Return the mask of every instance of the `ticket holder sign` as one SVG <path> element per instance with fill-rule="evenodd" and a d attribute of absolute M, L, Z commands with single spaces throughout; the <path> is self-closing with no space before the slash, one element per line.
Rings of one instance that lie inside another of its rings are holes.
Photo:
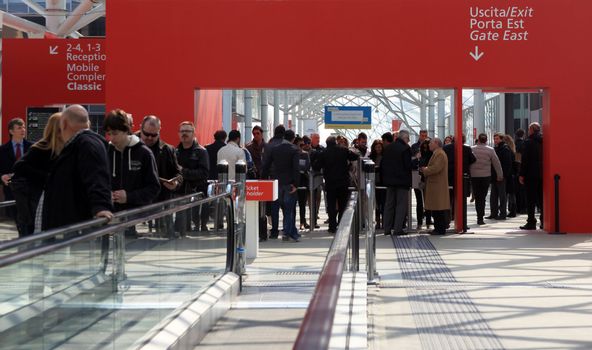
<path fill-rule="evenodd" d="M 247 258 L 255 258 L 258 256 L 259 246 L 259 202 L 270 202 L 278 199 L 278 180 L 246 180 L 246 211 L 247 215 L 246 224 L 246 240 L 245 244 L 246 248 L 246 254 Z"/>

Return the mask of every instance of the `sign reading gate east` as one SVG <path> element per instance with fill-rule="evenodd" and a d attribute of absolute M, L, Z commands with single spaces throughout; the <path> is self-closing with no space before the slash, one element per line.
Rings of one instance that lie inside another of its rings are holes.
<path fill-rule="evenodd" d="M 468 12 L 469 16 L 468 22 L 470 31 L 469 40 L 475 44 L 473 51 L 468 54 L 477 62 L 486 54 L 483 50 L 483 46 L 489 43 L 498 43 L 525 42 L 529 40 L 531 33 L 529 28 L 536 16 L 536 12 L 533 7 L 525 5 L 513 5 L 503 6 L 499 5 L 483 6 L 471 5 Z M 479 46 L 480 42 L 482 44 L 481 49 Z M 493 46 L 488 45 L 489 49 Z"/>
<path fill-rule="evenodd" d="M 35 86 L 43 91 L 44 99 L 51 103 L 104 103 L 105 97 L 105 74 L 107 57 L 105 51 L 104 39 L 14 39 L 4 43 L 3 57 L 10 61 L 11 68 L 6 77 L 11 81 L 18 79 L 20 83 Z M 19 83 L 11 84 L 7 86 L 17 87 Z"/>

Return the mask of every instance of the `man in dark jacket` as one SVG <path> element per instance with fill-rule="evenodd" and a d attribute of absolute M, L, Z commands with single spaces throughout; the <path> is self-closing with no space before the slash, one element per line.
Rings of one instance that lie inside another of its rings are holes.
<path fill-rule="evenodd" d="M 522 128 L 515 131 L 516 160 L 518 164 L 518 168 L 515 179 L 516 207 L 517 213 L 522 214 L 526 214 L 527 209 L 526 194 L 525 186 L 519 182 L 519 178 L 520 166 L 525 142 L 524 138 L 525 132 Z"/>
<path fill-rule="evenodd" d="M 246 149 L 248 150 L 252 157 L 254 163 L 256 175 L 257 178 L 261 178 L 261 171 L 263 163 L 263 151 L 266 145 L 266 143 L 263 137 L 263 129 L 259 126 L 255 126 L 252 130 L 252 134 L 253 138 L 251 142 L 246 145 Z"/>
<path fill-rule="evenodd" d="M 174 147 L 166 143 L 160 138 L 161 122 L 159 118 L 150 114 L 144 118 L 142 122 L 140 131 L 138 133 L 142 141 L 152 152 L 155 159 L 161 188 L 156 201 L 165 201 L 173 198 L 176 190 L 180 187 L 182 182 L 181 169 L 177 161 Z M 172 216 L 168 216 L 156 220 L 157 227 L 160 231 L 166 233 L 170 238 L 174 234 L 174 230 Z"/>
<path fill-rule="evenodd" d="M 42 229 L 46 230 L 63 226 L 98 217 L 112 218 L 112 199 L 106 141 L 99 135 L 92 131 L 88 130 L 90 124 L 88 113 L 81 105 L 73 105 L 63 110 L 61 124 L 61 135 L 65 143 L 64 148 L 56 160 L 48 179 L 43 205 Z"/>
<path fill-rule="evenodd" d="M 314 228 L 319 228 L 318 219 L 318 215 L 320 208 L 321 198 L 321 194 L 323 191 L 323 178 L 322 173 L 313 169 L 311 174 L 313 179 L 312 184 L 313 190 L 313 194 L 314 204 L 314 221 L 312 217 L 311 220 L 311 226 L 314 222 Z M 317 133 L 312 133 L 310 139 L 311 139 L 310 152 L 309 150 L 310 155 L 311 165 L 315 161 L 318 156 L 323 152 L 325 148 L 320 144 L 320 135 Z"/>
<path fill-rule="evenodd" d="M 296 134 L 290 129 L 285 132 L 285 142 L 282 143 L 271 149 L 270 153 L 264 160 L 262 172 L 263 177 L 269 177 L 278 180 L 278 199 L 283 215 L 283 240 L 288 241 L 290 239 L 297 242 L 301 239 L 295 224 L 295 211 L 297 195 L 297 188 L 299 185 L 300 176 L 299 167 L 299 150 L 293 143 Z M 275 168 L 273 175 L 270 175 L 270 169 Z"/>
<path fill-rule="evenodd" d="M 506 187 L 507 179 L 512 177 L 513 154 L 508 145 L 503 140 L 504 133 L 494 133 L 494 147 L 496 154 L 499 159 L 503 174 L 504 181 L 499 181 L 494 177 L 492 175 L 492 187 L 490 197 L 490 207 L 491 215 L 486 219 L 506 220 L 507 214 L 507 194 Z"/>
<path fill-rule="evenodd" d="M 381 176 L 383 183 L 387 188 L 386 199 L 384 213 L 384 223 L 385 235 L 390 235 L 392 230 L 397 235 L 406 234 L 403 230 L 403 226 L 407 212 L 409 197 L 409 190 L 412 184 L 411 164 L 412 156 L 411 149 L 408 144 L 409 142 L 409 132 L 405 130 L 401 130 L 397 139 L 391 144 L 384 149 L 381 164 Z"/>
<path fill-rule="evenodd" d="M 103 127 L 110 140 L 108 152 L 111 176 L 112 197 L 115 211 L 120 211 L 138 207 L 152 203 L 158 196 L 160 189 L 158 173 L 154 157 L 150 149 L 142 143 L 136 135 L 129 135 L 131 130 L 127 114 L 119 108 L 108 113 L 104 121 Z M 126 231 L 126 236 L 133 238 L 138 238 L 134 226 Z"/>
<path fill-rule="evenodd" d="M 416 212 L 418 220 L 418 226 L 422 226 L 423 222 L 424 214 L 424 209 L 423 194 L 420 189 L 415 188 L 414 192 L 416 200 Z M 416 157 L 417 159 L 421 159 L 421 153 L 420 149 L 421 145 L 424 141 L 428 139 L 428 131 L 424 129 L 419 131 L 419 136 L 418 141 L 411 146 L 411 151 L 412 157 Z M 412 165 L 412 170 L 418 170 L 419 162 L 414 162 Z M 427 223 L 429 226 L 429 217 Z"/>
<path fill-rule="evenodd" d="M 462 139 L 463 144 L 462 148 L 463 152 L 463 165 L 462 169 L 463 175 L 463 231 L 467 232 L 469 229 L 467 222 L 467 206 L 466 197 L 470 196 L 470 165 L 476 161 L 476 158 L 472 151 L 471 147 L 465 144 L 466 142 L 466 138 L 463 134 Z M 451 208 L 451 219 L 454 219 L 454 206 L 456 197 L 455 164 L 455 144 L 456 138 L 449 144 L 444 146 L 443 149 L 448 159 L 448 178 L 449 186 L 453 187 L 450 192 Z"/>
<path fill-rule="evenodd" d="M 10 139 L 8 142 L 0 146 L 0 172 L 4 193 L 4 200 L 13 200 L 14 197 L 9 186 L 10 180 L 13 174 L 13 169 L 15 162 L 19 160 L 29 149 L 32 143 L 25 139 L 26 131 L 24 120 L 20 118 L 12 118 L 8 124 L 8 128 Z M 13 207 L 8 207 L 7 212 L 8 216 L 15 218 L 16 213 Z"/>
<path fill-rule="evenodd" d="M 327 148 L 322 152 L 316 156 L 313 167 L 317 171 L 322 170 L 325 183 L 326 197 L 329 220 L 329 233 L 335 233 L 342 215 L 346 208 L 350 193 L 348 187 L 350 183 L 349 168 L 349 161 L 353 161 L 358 160 L 359 156 L 347 148 L 337 146 L 335 137 L 331 136 L 326 139 Z M 339 222 L 337 219 L 337 214 L 339 214 Z"/>
<path fill-rule="evenodd" d="M 210 167 L 208 153 L 197 141 L 195 137 L 195 127 L 193 123 L 188 121 L 184 121 L 179 126 L 180 143 L 177 147 L 176 151 L 178 163 L 182 168 L 181 172 L 183 179 L 183 183 L 180 190 L 182 194 L 188 194 L 197 192 L 201 192 L 205 196 L 207 193 L 209 170 Z M 191 220 L 184 215 L 186 213 L 179 213 L 175 225 L 177 229 L 183 236 L 186 231 L 191 231 Z M 191 213 L 192 219 L 196 227 L 200 227 L 201 231 L 207 231 L 207 220 L 202 220 L 201 228 L 199 224 L 200 216 L 200 208 L 196 207 Z M 202 218 L 209 214 L 205 208 L 201 212 Z"/>
<path fill-rule="evenodd" d="M 205 147 L 209 157 L 209 175 L 208 180 L 218 180 L 218 173 L 217 169 L 218 159 L 217 160 L 218 151 L 226 145 L 225 141 L 227 137 L 226 131 L 222 130 L 217 130 L 214 134 L 214 142 L 206 146 Z"/>
<path fill-rule="evenodd" d="M 541 132 L 541 128 L 539 124 L 535 122 L 530 124 L 529 129 L 529 138 L 525 141 L 522 156 L 522 160 L 519 180 L 521 184 L 525 185 L 527 201 L 527 211 L 528 217 L 526 225 L 519 227 L 525 230 L 532 230 L 536 229 L 536 224 L 535 211 L 536 207 L 540 207 L 540 213 L 541 229 L 543 229 L 543 215 L 542 196 L 543 190 L 542 186 L 543 178 L 543 138 Z"/>
<path fill-rule="evenodd" d="M 269 161 L 273 149 L 280 144 L 288 142 L 284 138 L 286 131 L 284 125 L 278 125 L 274 130 L 274 135 L 266 145 L 263 150 L 263 164 L 267 163 L 271 164 L 270 168 L 266 174 L 261 178 L 276 178 L 275 164 Z M 279 200 L 266 203 L 266 212 L 271 216 L 272 226 L 269 236 L 272 239 L 277 239 L 279 232 L 279 211 L 280 207 Z"/>

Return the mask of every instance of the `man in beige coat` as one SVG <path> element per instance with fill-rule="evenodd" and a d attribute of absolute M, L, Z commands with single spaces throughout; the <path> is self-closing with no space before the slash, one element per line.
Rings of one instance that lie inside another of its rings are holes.
<path fill-rule="evenodd" d="M 442 148 L 442 142 L 439 138 L 435 138 L 430 141 L 429 147 L 433 154 L 427 166 L 420 169 L 426 179 L 425 202 L 425 209 L 431 211 L 434 221 L 434 230 L 429 234 L 440 235 L 445 235 L 447 225 L 445 212 L 450 209 L 450 205 L 448 183 L 448 159 Z"/>

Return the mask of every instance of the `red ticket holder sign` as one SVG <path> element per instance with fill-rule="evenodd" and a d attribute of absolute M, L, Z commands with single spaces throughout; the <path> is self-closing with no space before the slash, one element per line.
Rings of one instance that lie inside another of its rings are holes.
<path fill-rule="evenodd" d="M 106 66 L 107 58 L 105 46 L 105 39 L 95 38 L 93 39 L 9 39 L 3 40 L 2 90 L 3 114 L 5 120 L 15 117 L 24 118 L 27 108 L 33 106 L 38 107 L 65 104 L 105 104 Z M 4 140 L 8 136 L 4 133 Z"/>
<path fill-rule="evenodd" d="M 274 201 L 278 199 L 278 180 L 246 180 L 246 201 Z"/>

